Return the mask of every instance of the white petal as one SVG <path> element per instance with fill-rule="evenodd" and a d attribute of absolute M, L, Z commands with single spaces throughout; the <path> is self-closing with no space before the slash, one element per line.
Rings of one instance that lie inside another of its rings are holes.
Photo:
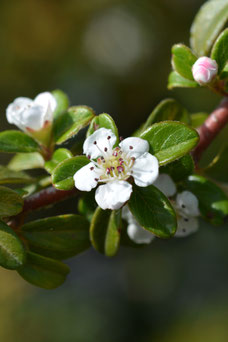
<path fill-rule="evenodd" d="M 29 108 L 25 108 L 21 113 L 21 121 L 26 129 L 31 129 L 35 131 L 41 130 L 43 127 L 45 120 L 44 120 L 46 112 L 42 106 L 36 105 L 33 103 Z"/>
<path fill-rule="evenodd" d="M 15 125 L 21 129 L 24 129 L 25 127 L 23 123 L 23 115 L 24 109 L 33 104 L 33 102 L 31 99 L 24 97 L 19 97 L 14 100 L 13 103 L 9 104 L 6 110 L 6 114 L 7 120 L 10 124 L 14 124 Z"/>
<path fill-rule="evenodd" d="M 85 140 L 83 147 L 83 151 L 85 155 L 92 157 L 90 158 L 94 159 L 100 156 L 105 156 L 106 153 L 110 154 L 112 151 L 113 146 L 115 143 L 117 138 L 116 137 L 112 130 L 104 128 L 101 128 L 97 130 Z M 107 149 L 107 152 L 105 152 L 105 149 Z M 96 142 L 96 144 L 93 143 Z"/>
<path fill-rule="evenodd" d="M 121 150 L 128 154 L 129 154 L 129 156 L 137 158 L 144 154 L 144 153 L 149 151 L 149 143 L 145 140 L 140 138 L 134 137 L 130 137 L 125 139 L 120 143 Z"/>
<path fill-rule="evenodd" d="M 188 191 L 184 191 L 176 196 L 176 204 L 178 209 L 185 214 L 189 216 L 199 216 L 200 214 L 198 207 L 198 200 L 196 196 L 192 193 Z"/>
<path fill-rule="evenodd" d="M 86 165 L 77 171 L 74 176 L 75 187 L 80 190 L 83 191 L 90 191 L 97 186 L 98 180 L 100 176 L 99 169 L 97 169 L 95 165 L 91 162 L 90 163 Z"/>
<path fill-rule="evenodd" d="M 135 184 L 141 187 L 145 187 L 152 184 L 157 178 L 159 174 L 159 165 L 158 161 L 156 157 L 147 152 L 146 152 L 135 160 L 134 164 L 132 168 L 133 173 L 132 175 L 134 178 Z"/>
<path fill-rule="evenodd" d="M 115 210 L 121 208 L 126 201 L 128 201 L 131 195 L 132 191 L 132 185 L 125 181 L 121 181 L 115 180 L 117 181 L 110 182 L 104 185 L 100 185 L 96 191 L 95 196 L 96 201 L 99 206 L 104 210 L 106 209 L 110 209 Z"/>
<path fill-rule="evenodd" d="M 125 219 L 129 224 L 129 222 L 132 218 L 133 220 L 134 218 L 130 211 L 128 207 L 128 205 L 125 205 L 122 209 L 122 218 Z"/>
<path fill-rule="evenodd" d="M 165 196 L 169 197 L 173 196 L 176 192 L 176 186 L 171 177 L 167 174 L 159 174 L 159 176 L 156 181 L 155 181 L 153 185 L 159 189 L 159 190 L 165 194 Z"/>
<path fill-rule="evenodd" d="M 36 98 L 34 100 L 35 103 L 42 106 L 43 107 L 48 108 L 48 105 L 53 113 L 57 106 L 57 103 L 55 97 L 49 92 L 43 92 L 36 96 Z"/>
<path fill-rule="evenodd" d="M 185 237 L 191 234 L 196 232 L 198 229 L 199 223 L 197 218 L 193 217 L 185 216 L 186 217 L 182 217 L 178 218 L 177 223 L 178 221 L 178 227 L 176 232 L 175 237 Z"/>

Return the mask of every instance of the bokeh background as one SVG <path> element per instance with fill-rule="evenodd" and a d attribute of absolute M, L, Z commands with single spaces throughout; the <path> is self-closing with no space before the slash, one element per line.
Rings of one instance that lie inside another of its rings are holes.
<path fill-rule="evenodd" d="M 0 0 L 0 130 L 9 129 L 5 116 L 5 108 L 15 97 L 22 96 L 35 97 L 39 92 L 60 88 L 68 94 L 72 104 L 84 104 L 93 107 L 97 114 L 105 111 L 114 117 L 122 135 L 127 136 L 143 122 L 158 102 L 166 97 L 173 97 L 180 101 L 190 112 L 211 111 L 217 103 L 219 98 L 204 90 L 177 90 L 169 92 L 166 87 L 170 64 L 170 51 L 172 44 L 179 42 L 188 44 L 190 25 L 203 0 L 95 0 Z M 19 342 L 114 342 L 118 341 L 163 342 L 228 342 L 227 316 L 228 312 L 228 230 L 226 226 L 214 228 L 204 223 L 197 234 L 185 239 L 157 240 L 145 249 L 121 249 L 117 257 L 110 260 L 91 250 L 69 261 L 72 271 L 65 284 L 56 290 L 48 291 L 33 287 L 26 283 L 14 272 L 1 269 L 0 298 L 0 342 Z M 75 199 L 71 199 L 64 205 L 59 203 L 54 209 L 34 214 L 39 217 L 76 211 L 77 204 Z M 8 156 L 0 155 L 2 165 L 7 162 Z"/>

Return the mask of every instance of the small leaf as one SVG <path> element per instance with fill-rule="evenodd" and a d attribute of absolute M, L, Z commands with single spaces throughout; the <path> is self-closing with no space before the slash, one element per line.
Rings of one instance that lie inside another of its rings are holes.
<path fill-rule="evenodd" d="M 0 217 L 7 217 L 14 216 L 21 212 L 23 208 L 23 200 L 21 196 L 14 191 L 9 188 L 1 186 L 0 187 Z"/>
<path fill-rule="evenodd" d="M 173 71 L 169 74 L 168 83 L 168 89 L 172 89 L 177 87 L 184 88 L 194 88 L 199 87 L 199 84 L 197 82 L 187 79 L 183 77 L 175 71 Z"/>
<path fill-rule="evenodd" d="M 60 260 L 69 258 L 82 252 L 90 247 L 89 232 L 89 222 L 84 217 L 77 215 L 72 215 L 64 215 L 42 219 L 25 224 L 21 229 L 21 233 L 23 237 L 27 242 L 30 250 L 45 256 Z"/>
<path fill-rule="evenodd" d="M 194 80 L 192 73 L 192 67 L 195 62 L 196 62 L 197 58 L 192 52 L 191 49 L 186 46 L 182 44 L 177 44 L 172 47 L 172 65 L 174 70 L 183 77 L 189 80 L 195 81 Z"/>
<path fill-rule="evenodd" d="M 119 142 L 119 137 L 118 130 L 114 121 L 111 116 L 105 113 L 104 113 L 94 117 L 94 118 L 91 122 L 87 132 L 87 137 L 92 134 L 94 133 L 94 131 L 98 129 L 103 127 L 104 128 L 111 129 L 117 138 L 116 144 L 120 143 Z"/>
<path fill-rule="evenodd" d="M 8 168 L 15 171 L 20 171 L 38 168 L 43 168 L 44 166 L 44 160 L 41 154 L 37 152 L 32 152 L 34 153 L 19 153 L 14 156 L 10 161 L 8 165 Z"/>
<path fill-rule="evenodd" d="M 12 171 L 6 167 L 2 166 L 0 166 L 0 184 L 16 184 L 14 183 L 24 184 L 34 182 L 34 178 L 30 177 L 30 176 L 23 172 Z"/>
<path fill-rule="evenodd" d="M 206 218 L 213 224 L 222 224 L 225 218 L 228 214 L 228 200 L 224 192 L 216 185 L 212 182 L 201 176 L 193 175 L 188 177 L 184 184 L 186 189 L 194 194 L 198 198 L 199 202 L 199 208 L 202 215 Z"/>
<path fill-rule="evenodd" d="M 55 121 L 63 112 L 67 111 L 67 110 L 69 106 L 69 99 L 67 95 L 62 91 L 57 89 L 57 90 L 52 91 L 52 95 L 55 97 L 57 104 L 57 108 L 55 109 L 54 116 Z"/>
<path fill-rule="evenodd" d="M 92 190 L 92 191 L 84 193 L 83 197 L 80 198 L 78 202 L 78 209 L 79 213 L 86 217 L 91 223 L 92 218 L 97 207 L 97 204 L 95 200 L 95 190 Z"/>
<path fill-rule="evenodd" d="M 27 260 L 26 264 L 17 270 L 21 277 L 30 283 L 36 286 L 46 289 L 53 289 L 63 284 L 70 270 L 69 267 L 60 261 L 57 261 L 28 251 L 27 256 Z"/>
<path fill-rule="evenodd" d="M 61 144 L 67 140 L 73 137 L 83 128 L 84 128 L 89 125 L 90 121 L 93 119 L 94 115 L 95 115 L 93 110 L 89 107 L 85 106 L 75 106 L 69 108 L 68 111 L 59 116 L 54 125 L 54 138 L 57 144 Z"/>
<path fill-rule="evenodd" d="M 168 238 L 174 235 L 176 231 L 177 225 L 176 219 L 176 215 L 170 203 L 166 197 L 158 189 L 153 186 L 143 187 L 134 186 L 133 192 L 130 199 L 128 203 L 129 208 L 137 221 L 144 228 L 157 236 L 161 238 Z"/>
<path fill-rule="evenodd" d="M 70 158 L 60 163 L 54 170 L 52 174 L 52 180 L 53 184 L 57 189 L 62 190 L 70 190 L 74 188 L 74 182 L 73 177 L 76 172 L 81 168 L 89 163 L 89 159 L 87 157 L 83 156 L 75 156 L 77 157 Z"/>
<path fill-rule="evenodd" d="M 40 150 L 39 146 L 36 141 L 29 136 L 22 132 L 14 130 L 8 130 L 10 131 L 5 131 L 0 133 L 0 152 L 14 153 L 21 152 L 39 152 Z"/>
<path fill-rule="evenodd" d="M 184 179 L 190 175 L 194 172 L 194 163 L 192 158 L 191 155 L 187 154 L 179 159 L 167 165 L 161 167 L 159 171 L 160 174 L 163 173 L 169 174 L 174 181 L 176 182 L 180 181 Z"/>
<path fill-rule="evenodd" d="M 211 54 L 211 58 L 215 60 L 217 60 L 216 61 L 218 65 L 218 74 L 220 75 L 225 67 L 228 60 L 228 28 L 224 30 L 217 39 L 213 47 Z"/>
<path fill-rule="evenodd" d="M 190 42 L 193 49 L 198 56 L 203 56 L 207 55 L 210 50 L 212 45 L 219 33 L 221 31 L 228 19 L 228 4 L 227 0 L 209 0 L 201 7 L 194 20 L 191 29 L 191 37 Z"/>
<path fill-rule="evenodd" d="M 14 231 L 7 225 L 4 222 L 0 221 L 0 265 L 5 268 L 8 269 L 16 269 L 22 266 L 25 262 L 26 258 L 26 254 L 22 243 Z"/>
<path fill-rule="evenodd" d="M 196 145 L 199 139 L 198 133 L 192 128 L 182 123 L 178 122 L 167 121 L 163 122 L 154 124 L 144 132 L 142 133 L 140 137 L 148 141 L 150 146 L 150 153 L 156 156 L 159 161 L 160 165 L 164 165 L 179 158 L 183 156 L 193 149 Z"/>
<path fill-rule="evenodd" d="M 208 113 L 200 112 L 198 113 L 191 114 L 191 125 L 193 128 L 197 128 L 203 124 L 207 118 L 208 117 Z"/>
<path fill-rule="evenodd" d="M 105 255 L 109 257 L 110 257 L 114 256 L 117 252 L 119 248 L 120 239 L 120 235 L 122 223 L 121 214 L 121 209 L 119 210 L 115 210 L 111 213 L 107 229 L 105 240 Z"/>
<path fill-rule="evenodd" d="M 54 153 L 51 160 L 50 160 L 45 163 L 45 167 L 46 171 L 50 173 L 51 174 L 57 165 L 61 162 L 65 160 L 73 157 L 73 156 L 70 150 L 63 148 L 59 148 L 61 149 L 57 149 Z"/>

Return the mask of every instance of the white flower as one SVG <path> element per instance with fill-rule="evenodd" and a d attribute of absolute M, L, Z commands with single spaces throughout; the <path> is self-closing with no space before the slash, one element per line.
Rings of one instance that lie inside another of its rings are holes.
<path fill-rule="evenodd" d="M 52 125 L 53 117 L 53 113 L 57 105 L 56 101 L 53 95 L 49 92 L 45 92 L 40 94 L 33 100 L 29 98 L 23 97 L 16 98 L 7 108 L 6 112 L 6 116 L 9 123 L 16 125 L 20 129 L 27 133 L 36 137 L 36 133 Z"/>
<path fill-rule="evenodd" d="M 208 57 L 200 57 L 194 64 L 192 68 L 193 77 L 198 84 L 203 85 L 210 83 L 216 76 L 218 71 L 218 66 L 216 61 Z"/>
<path fill-rule="evenodd" d="M 86 139 L 83 146 L 83 151 L 91 161 L 91 162 L 75 173 L 74 178 L 76 188 L 82 191 L 90 191 L 100 183 L 106 183 L 99 186 L 95 194 L 96 201 L 103 210 L 108 209 L 114 210 L 121 208 L 130 197 L 132 192 L 132 185 L 126 181 L 132 176 L 137 186 L 145 187 L 153 183 L 157 178 L 159 170 L 158 159 L 149 153 L 149 145 L 147 141 L 140 138 L 133 137 L 123 140 L 118 147 L 114 147 L 116 141 L 116 137 L 110 129 L 100 128 Z"/>
<path fill-rule="evenodd" d="M 198 220 L 197 218 L 200 214 L 198 207 L 198 200 L 195 195 L 188 191 L 183 191 L 182 193 L 178 193 L 175 199 L 170 200 L 173 206 L 176 211 L 177 217 L 177 229 L 175 237 L 184 237 L 189 235 L 197 231 L 198 227 Z M 150 243 L 154 239 L 154 235 L 148 231 L 145 231 L 137 222 L 134 218 L 127 206 L 123 207 L 122 217 L 128 222 L 128 226 L 127 231 L 130 238 L 136 243 Z M 176 193 L 176 186 L 172 179 L 169 175 L 165 174 L 160 174 L 156 181 L 152 184 L 155 186 L 168 197 L 173 197 Z"/>

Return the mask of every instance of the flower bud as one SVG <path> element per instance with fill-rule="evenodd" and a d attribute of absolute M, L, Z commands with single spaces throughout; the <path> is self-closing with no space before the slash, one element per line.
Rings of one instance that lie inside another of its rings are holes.
<path fill-rule="evenodd" d="M 201 85 L 204 85 L 209 83 L 216 77 L 218 70 L 218 66 L 216 61 L 208 57 L 200 57 L 194 64 L 192 68 L 193 78 L 194 76 L 195 81 Z"/>
<path fill-rule="evenodd" d="M 45 92 L 40 94 L 33 100 L 25 97 L 21 97 L 17 98 L 7 107 L 6 114 L 7 119 L 10 124 L 14 124 L 20 129 L 31 136 L 43 144 L 47 146 L 50 142 L 52 126 L 53 118 L 53 113 L 57 105 L 56 101 L 53 95 L 49 92 Z"/>

